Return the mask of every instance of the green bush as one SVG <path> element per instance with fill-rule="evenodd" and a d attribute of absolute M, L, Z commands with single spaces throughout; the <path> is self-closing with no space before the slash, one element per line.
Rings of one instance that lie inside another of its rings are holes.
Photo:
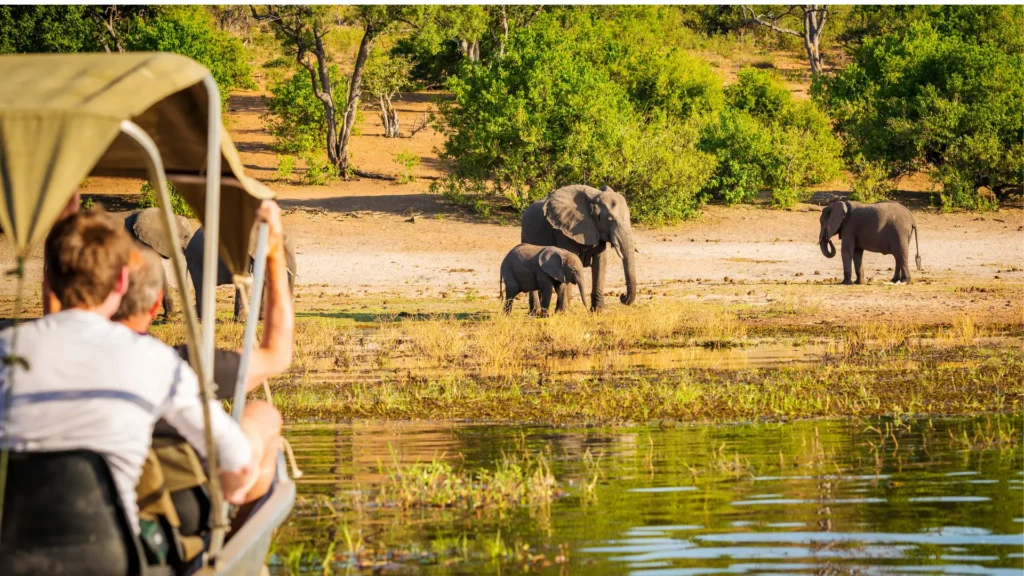
<path fill-rule="evenodd" d="M 129 51 L 161 51 L 178 53 L 190 57 L 208 68 L 220 89 L 222 103 L 226 102 L 229 91 L 238 88 L 256 89 L 250 76 L 251 70 L 241 41 L 226 32 L 216 29 L 210 15 L 204 6 L 167 6 L 152 10 L 152 14 L 145 17 L 135 17 L 125 43 Z"/>
<path fill-rule="evenodd" d="M 965 6 L 926 12 L 899 30 L 868 38 L 854 53 L 853 62 L 833 76 L 822 78 L 814 87 L 815 97 L 825 105 L 835 119 L 837 129 L 844 137 L 849 157 L 863 156 L 867 161 L 879 163 L 891 178 L 925 169 L 942 187 L 941 201 L 945 207 L 976 208 L 984 204 L 977 191 L 985 186 L 1001 198 L 1020 191 L 1024 166 L 1024 54 L 1014 47 L 1022 45 L 1024 34 L 1020 17 L 991 20 L 994 8 Z M 964 33 L 961 28 L 970 29 L 979 19 L 996 28 L 978 35 Z"/>
<path fill-rule="evenodd" d="M 397 176 L 396 180 L 398 184 L 407 184 L 415 181 L 414 170 L 421 164 L 421 158 L 417 155 L 413 154 L 406 150 L 394 155 L 393 160 L 400 166 L 400 171 Z"/>
<path fill-rule="evenodd" d="M 292 173 L 294 169 L 296 158 L 290 155 L 277 155 L 278 165 L 276 172 L 277 181 L 290 181 Z"/>
<path fill-rule="evenodd" d="M 718 158 L 717 166 L 702 191 L 703 197 L 731 204 L 754 201 L 762 190 L 769 191 L 773 206 L 787 207 L 807 196 L 806 187 L 826 182 L 838 176 L 841 166 L 841 146 L 832 133 L 828 117 L 811 102 L 794 102 L 788 90 L 769 72 L 748 68 L 739 73 L 737 82 L 726 90 L 727 109 L 706 126 L 701 137 L 699 149 Z"/>
<path fill-rule="evenodd" d="M 173 184 L 169 182 L 167 184 L 172 208 L 175 214 L 189 218 L 197 218 L 186 200 L 176 190 Z M 141 209 L 160 206 L 155 189 L 150 182 L 144 182 L 140 190 L 141 197 L 138 203 L 138 208 Z"/>
<path fill-rule="evenodd" d="M 338 178 L 336 168 L 325 158 L 318 154 L 310 154 L 305 157 L 305 162 L 307 167 L 304 177 L 304 182 L 309 185 L 321 186 L 325 185 Z"/>
<path fill-rule="evenodd" d="M 304 68 L 284 80 L 274 84 L 270 88 L 271 96 L 267 99 L 268 113 L 264 118 L 272 135 L 275 139 L 275 147 L 278 151 L 291 154 L 302 154 L 326 149 L 327 125 L 324 106 L 314 93 L 309 74 Z M 348 91 L 348 78 L 340 73 L 337 65 L 331 65 L 328 70 L 334 91 L 333 98 L 335 109 L 336 122 L 342 122 Z"/>
<path fill-rule="evenodd" d="M 699 192 L 714 171 L 717 164 L 716 157 L 696 149 L 699 138 L 698 122 L 683 123 L 663 116 L 649 123 L 637 123 L 625 129 L 620 152 L 622 171 L 609 179 L 609 183 L 617 190 L 627 191 L 632 216 L 639 221 L 655 225 L 668 223 L 694 216 L 701 203 Z"/>
<path fill-rule="evenodd" d="M 446 140 L 441 156 L 453 163 L 453 171 L 433 187 L 452 199 L 472 205 L 474 196 L 496 192 L 507 197 L 518 211 L 557 187 L 571 183 L 606 184 L 623 193 L 631 203 L 631 214 L 639 222 L 666 222 L 690 216 L 699 204 L 697 196 L 714 160 L 697 150 L 699 117 L 721 105 L 721 86 L 703 63 L 668 49 L 651 37 L 643 44 L 616 39 L 615 31 L 585 19 L 572 20 L 571 26 L 558 18 L 541 16 L 534 25 L 512 36 L 504 57 L 464 68 L 446 84 L 455 98 L 440 103 Z M 678 69 L 661 68 L 668 62 Z"/>
<path fill-rule="evenodd" d="M 879 162 L 869 162 L 861 156 L 852 162 L 853 178 L 850 199 L 863 202 L 876 202 L 890 198 L 895 188 L 895 182 L 889 178 L 887 170 Z"/>

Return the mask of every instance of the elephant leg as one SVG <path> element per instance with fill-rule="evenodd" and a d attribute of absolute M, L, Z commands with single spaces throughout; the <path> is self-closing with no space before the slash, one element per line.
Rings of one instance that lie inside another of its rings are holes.
<path fill-rule="evenodd" d="M 596 311 L 604 308 L 604 279 L 605 267 L 608 262 L 609 255 L 609 250 L 604 250 L 594 256 L 592 260 L 592 279 L 591 310 Z"/>
<path fill-rule="evenodd" d="M 233 315 L 235 322 L 246 322 L 247 318 L 247 314 L 246 314 L 242 304 L 244 296 L 240 289 L 236 287 L 235 291 L 235 295 Z"/>
<path fill-rule="evenodd" d="M 848 243 L 844 241 L 842 247 L 842 254 L 843 274 L 844 278 L 842 284 L 847 285 L 852 285 L 853 283 L 851 278 L 853 265 L 853 244 L 852 240 Z"/>
<path fill-rule="evenodd" d="M 196 318 L 202 322 L 202 271 L 189 266 L 189 276 L 191 279 L 195 295 Z"/>
<path fill-rule="evenodd" d="M 529 303 L 529 314 L 532 316 L 537 315 L 539 310 L 539 305 L 537 291 L 528 291 Z"/>
<path fill-rule="evenodd" d="M 510 315 L 513 302 L 520 292 L 519 286 L 518 285 L 505 282 L 503 300 L 503 312 Z"/>
<path fill-rule="evenodd" d="M 862 268 L 862 262 L 864 251 L 862 248 L 855 248 L 853 255 L 853 261 L 856 280 L 856 284 L 863 284 L 865 281 Z"/>
<path fill-rule="evenodd" d="M 913 282 L 910 274 L 909 257 L 909 246 L 899 251 L 894 255 L 896 259 L 896 268 L 900 276 L 899 280 L 909 284 Z"/>
<path fill-rule="evenodd" d="M 165 318 L 166 317 L 170 317 L 173 313 L 173 298 L 171 294 L 169 284 L 165 275 L 163 282 L 163 292 L 162 305 Z"/>
<path fill-rule="evenodd" d="M 505 300 L 502 306 L 502 311 L 506 314 L 512 314 L 512 303 L 519 294 L 515 292 L 505 292 Z"/>
<path fill-rule="evenodd" d="M 540 303 L 540 316 L 547 316 L 551 301 L 553 289 L 553 285 L 550 283 L 546 283 L 541 285 L 539 289 Z"/>
<path fill-rule="evenodd" d="M 567 296 L 567 292 L 566 287 L 569 285 L 566 283 L 560 283 L 557 287 L 555 292 L 556 294 L 556 312 L 562 312 L 566 311 L 569 300 Z"/>

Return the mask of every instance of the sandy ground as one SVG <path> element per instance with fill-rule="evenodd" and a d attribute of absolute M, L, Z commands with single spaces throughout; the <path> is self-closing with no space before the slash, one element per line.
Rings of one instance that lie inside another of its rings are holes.
<path fill-rule="evenodd" d="M 863 265 L 871 284 L 859 287 L 833 286 L 842 276 L 841 258 L 824 259 L 816 244 L 820 206 L 806 204 L 785 211 L 752 206 L 707 207 L 699 218 L 669 228 L 635 229 L 641 297 L 720 298 L 758 302 L 778 296 L 776 286 L 819 303 L 842 302 L 835 313 L 849 320 L 893 314 L 912 316 L 919 321 L 939 321 L 962 309 L 1005 322 L 1021 322 L 1024 287 L 1024 210 L 1009 207 L 989 214 L 942 214 L 928 207 L 924 194 L 907 194 L 919 227 L 924 272 L 916 272 L 914 286 L 892 286 L 885 283 L 892 275 L 893 258 L 867 252 Z M 383 297 L 431 298 L 478 294 L 493 299 L 497 310 L 498 269 L 503 256 L 519 242 L 519 226 L 486 222 L 428 192 L 430 182 L 444 170 L 435 152 L 444 141 L 431 127 L 409 137 L 385 140 L 375 109 L 366 109 L 361 136 L 353 138 L 354 160 L 359 168 L 376 173 L 395 173 L 394 155 L 406 150 L 422 157 L 415 182 L 404 185 L 378 179 L 361 179 L 318 187 L 301 186 L 301 163 L 289 182 L 276 181 L 277 156 L 260 117 L 266 110 L 258 93 L 239 93 L 230 98 L 228 127 L 249 172 L 277 191 L 287 212 L 284 222 L 296 240 L 300 292 L 335 295 L 335 304 L 343 306 L 346 298 Z M 82 191 L 114 209 L 127 209 L 140 182 L 95 178 Z M 431 95 L 415 94 L 397 101 L 404 134 L 432 111 Z M 624 291 L 621 268 L 616 260 L 609 274 L 609 292 Z M 37 287 L 42 265 L 37 257 L 28 262 L 28 283 Z M 14 266 L 9 247 L 0 248 L 0 266 Z M 13 279 L 0 279 L 0 294 L 13 295 Z M 910 183 L 919 190 L 928 185 Z"/>

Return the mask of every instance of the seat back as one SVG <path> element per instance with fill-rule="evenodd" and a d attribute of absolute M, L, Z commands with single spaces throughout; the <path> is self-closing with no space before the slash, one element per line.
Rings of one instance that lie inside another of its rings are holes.
<path fill-rule="evenodd" d="M 141 550 L 119 497 L 108 465 L 102 455 L 84 450 L 58 452 L 10 453 L 0 538 L 0 574 L 9 575 L 65 574 L 98 575 L 138 575 L 144 570 Z"/>

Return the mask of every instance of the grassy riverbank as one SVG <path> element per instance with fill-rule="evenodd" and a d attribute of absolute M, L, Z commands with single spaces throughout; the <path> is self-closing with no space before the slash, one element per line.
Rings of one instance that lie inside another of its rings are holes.
<path fill-rule="evenodd" d="M 640 423 L 665 420 L 710 422 L 828 417 L 1007 412 L 1019 410 L 1024 399 L 1024 356 L 1020 344 L 1022 324 L 991 324 L 964 313 L 943 324 L 913 324 L 896 320 L 840 326 L 810 321 L 821 314 L 819 304 L 781 301 L 772 307 L 669 300 L 626 308 L 618 306 L 596 316 L 579 310 L 545 319 L 485 313 L 414 315 L 366 314 L 359 323 L 331 318 L 298 318 L 295 358 L 291 372 L 273 383 L 275 402 L 289 418 L 340 420 L 351 418 L 457 420 L 556 423 Z M 798 362 L 746 363 L 744 354 L 753 355 L 765 345 L 791 353 Z M 221 347 L 239 346 L 242 326 L 228 323 L 217 330 Z M 157 325 L 155 334 L 171 343 L 183 339 L 179 324 Z M 664 355 L 678 359 L 680 350 L 692 351 L 686 362 L 657 362 Z M 608 358 L 639 358 L 643 361 L 615 365 Z M 739 363 L 721 361 L 726 352 L 740 359 Z"/>

